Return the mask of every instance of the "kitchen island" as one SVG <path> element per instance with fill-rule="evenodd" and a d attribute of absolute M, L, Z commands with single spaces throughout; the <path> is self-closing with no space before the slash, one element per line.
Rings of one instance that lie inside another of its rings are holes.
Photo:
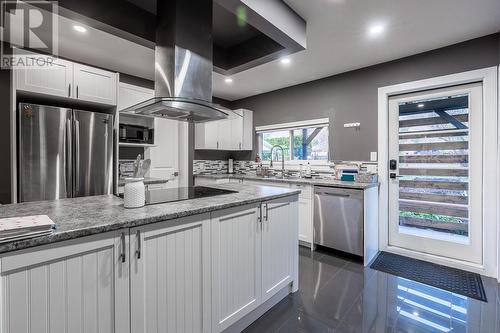
<path fill-rule="evenodd" d="M 0 244 L 0 270 L 1 274 L 0 303 L 1 333 L 26 332 L 31 327 L 48 328 L 46 332 L 216 332 L 241 330 L 291 292 L 298 290 L 298 190 L 264 186 L 245 186 L 238 184 L 226 184 L 219 187 L 239 192 L 218 196 L 153 205 L 137 209 L 124 209 L 122 199 L 112 196 L 102 196 L 68 199 L 1 206 L 0 217 L 46 214 L 59 226 L 52 235 L 14 242 Z"/>

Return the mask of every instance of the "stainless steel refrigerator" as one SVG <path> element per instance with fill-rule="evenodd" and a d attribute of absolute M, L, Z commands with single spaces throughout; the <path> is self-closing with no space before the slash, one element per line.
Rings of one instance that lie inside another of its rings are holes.
<path fill-rule="evenodd" d="M 46 200 L 106 194 L 112 193 L 113 171 L 113 116 L 108 114 L 41 105 L 20 103 L 18 111 L 18 126 L 19 130 L 18 151 L 19 202 Z"/>

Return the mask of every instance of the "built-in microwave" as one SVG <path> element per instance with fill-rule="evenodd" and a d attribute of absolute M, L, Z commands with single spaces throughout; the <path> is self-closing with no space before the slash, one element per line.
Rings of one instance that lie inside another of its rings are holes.
<path fill-rule="evenodd" d="M 128 143 L 154 144 L 154 129 L 143 126 L 127 124 L 119 124 L 119 142 Z"/>

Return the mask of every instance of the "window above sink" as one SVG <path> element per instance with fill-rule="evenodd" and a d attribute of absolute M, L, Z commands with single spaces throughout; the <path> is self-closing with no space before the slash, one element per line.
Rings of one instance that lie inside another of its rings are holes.
<path fill-rule="evenodd" d="M 329 159 L 329 119 L 326 118 L 312 120 L 255 127 L 258 138 L 259 154 L 263 161 L 271 161 L 271 148 L 276 145 L 283 147 L 285 157 L 285 161 L 322 161 L 327 162 Z"/>

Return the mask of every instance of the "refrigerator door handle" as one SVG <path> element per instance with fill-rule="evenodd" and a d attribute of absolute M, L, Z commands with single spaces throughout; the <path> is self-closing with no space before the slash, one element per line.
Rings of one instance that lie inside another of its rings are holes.
<path fill-rule="evenodd" d="M 74 185 L 75 183 L 74 197 L 77 197 L 80 187 L 79 180 L 80 182 L 80 124 L 79 120 L 75 119 L 74 121 L 75 127 L 74 135 L 75 139 L 75 164 Z"/>
<path fill-rule="evenodd" d="M 73 197 L 72 178 L 73 165 L 72 154 L 72 142 L 71 119 L 68 118 L 66 122 L 66 178 L 66 197 Z"/>

